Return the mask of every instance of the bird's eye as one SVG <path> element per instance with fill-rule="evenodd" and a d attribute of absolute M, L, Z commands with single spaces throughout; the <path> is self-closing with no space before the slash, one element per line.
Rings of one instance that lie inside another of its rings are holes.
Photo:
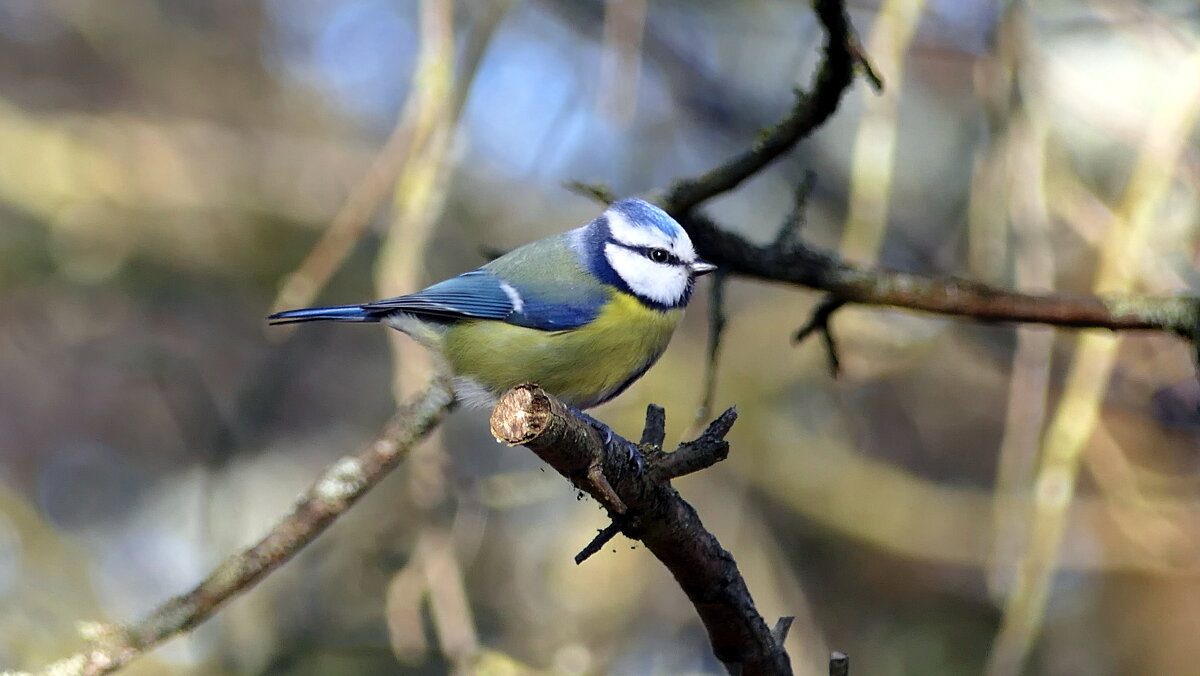
<path fill-rule="evenodd" d="M 670 256 L 669 252 L 664 249 L 658 248 L 649 250 L 648 255 L 652 261 L 659 263 L 665 263 L 669 260 Z"/>

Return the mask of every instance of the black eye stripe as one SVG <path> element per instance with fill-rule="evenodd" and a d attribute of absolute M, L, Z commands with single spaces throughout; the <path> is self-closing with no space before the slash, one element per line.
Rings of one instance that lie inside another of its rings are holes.
<path fill-rule="evenodd" d="M 681 266 L 686 264 L 684 262 L 668 250 L 658 247 L 636 246 L 627 244 L 614 240 L 608 240 L 612 243 L 620 247 L 643 256 L 653 261 L 655 260 L 651 254 L 656 251 L 664 251 L 667 255 L 667 259 L 660 261 L 654 261 L 666 264 L 677 265 Z"/>

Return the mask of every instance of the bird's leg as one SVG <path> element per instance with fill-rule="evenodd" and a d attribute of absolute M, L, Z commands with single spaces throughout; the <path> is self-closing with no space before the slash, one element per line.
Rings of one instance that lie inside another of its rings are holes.
<path fill-rule="evenodd" d="M 617 435 L 604 423 L 575 407 L 570 406 L 566 407 L 575 415 L 590 425 L 600 434 L 606 449 L 625 453 L 627 458 L 634 464 L 636 473 L 640 475 L 644 467 L 642 456 L 637 445 Z"/>

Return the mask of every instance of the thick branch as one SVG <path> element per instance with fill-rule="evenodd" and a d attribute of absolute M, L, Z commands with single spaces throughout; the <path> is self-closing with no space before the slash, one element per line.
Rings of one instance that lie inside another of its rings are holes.
<path fill-rule="evenodd" d="M 640 473 L 629 471 L 629 461 L 623 454 L 624 439 L 606 445 L 591 425 L 572 414 L 562 404 L 535 385 L 521 385 L 505 394 L 492 412 L 492 432 L 500 441 L 527 446 L 577 487 L 605 505 L 611 499 L 586 471 L 597 461 L 616 495 L 628 510 L 623 514 L 608 508 L 615 524 L 625 536 L 641 541 L 669 569 L 700 615 L 717 658 L 735 673 L 751 676 L 757 674 L 791 674 L 789 659 L 757 611 L 731 554 L 705 529 L 694 509 L 670 486 L 669 477 L 676 468 L 671 456 L 647 447 L 647 467 Z M 701 454 L 695 447 L 726 447 L 722 438 L 736 415 L 730 412 L 718 419 L 692 447 L 683 465 L 694 467 Z M 658 415 L 648 420 L 648 427 L 657 427 Z"/>
<path fill-rule="evenodd" d="M 453 396 L 446 381 L 439 378 L 414 400 L 397 413 L 378 436 L 355 455 L 345 457 L 326 468 L 314 483 L 304 492 L 290 512 L 255 545 L 228 558 L 194 589 L 167 601 L 138 622 L 127 626 L 91 625 L 89 633 L 94 642 L 86 651 L 48 666 L 42 674 L 61 676 L 77 674 L 91 676 L 110 673 L 174 635 L 193 628 L 206 620 L 227 601 L 250 588 L 315 538 L 396 466 L 412 447 L 440 423 L 453 404 Z"/>

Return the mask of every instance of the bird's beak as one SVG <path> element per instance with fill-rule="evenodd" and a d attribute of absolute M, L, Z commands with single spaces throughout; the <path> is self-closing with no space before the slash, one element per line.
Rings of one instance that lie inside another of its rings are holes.
<path fill-rule="evenodd" d="M 691 271 L 694 276 L 701 276 L 711 272 L 717 269 L 717 266 L 701 259 L 697 259 L 689 265 Z"/>

